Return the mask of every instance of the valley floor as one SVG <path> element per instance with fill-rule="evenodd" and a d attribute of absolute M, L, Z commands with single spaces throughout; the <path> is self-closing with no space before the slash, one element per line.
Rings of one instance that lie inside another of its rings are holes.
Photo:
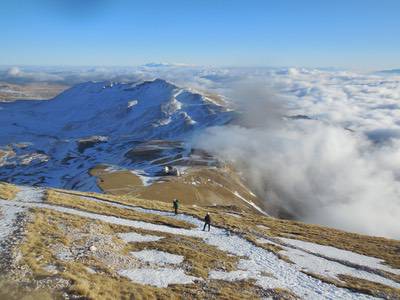
<path fill-rule="evenodd" d="M 83 297 L 91 299 L 167 298 L 232 299 L 256 298 L 291 299 L 370 299 L 375 298 L 400 299 L 400 260 L 398 255 L 399 241 L 357 235 L 316 226 L 281 220 L 245 212 L 238 212 L 232 207 L 182 207 L 181 213 L 175 216 L 167 203 L 117 196 L 61 190 L 49 190 L 7 185 L 2 190 L 10 189 L 9 193 L 0 193 L 0 266 L 6 275 L 0 285 L 2 289 L 0 296 L 18 297 L 32 289 L 36 290 L 39 297 L 60 298 Z M 202 218 L 207 211 L 211 213 L 213 224 L 210 232 L 204 231 Z M 335 236 L 337 244 L 327 236 Z"/>

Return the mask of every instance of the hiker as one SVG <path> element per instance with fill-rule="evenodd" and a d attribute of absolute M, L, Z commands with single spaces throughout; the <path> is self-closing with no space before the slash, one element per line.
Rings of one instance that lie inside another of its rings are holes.
<path fill-rule="evenodd" d="M 178 213 L 179 203 L 178 199 L 174 199 L 173 204 L 173 206 L 175 214 L 176 216 Z"/>
<path fill-rule="evenodd" d="M 211 220 L 210 213 L 209 215 L 208 211 L 204 219 L 205 223 L 203 229 L 203 231 L 205 231 L 207 224 L 208 226 L 208 231 L 210 231 Z"/>

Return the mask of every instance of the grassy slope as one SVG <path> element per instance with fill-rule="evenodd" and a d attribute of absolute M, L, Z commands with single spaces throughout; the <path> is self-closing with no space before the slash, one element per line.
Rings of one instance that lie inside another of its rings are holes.
<path fill-rule="evenodd" d="M 8 200 L 12 200 L 16 195 L 19 190 L 18 189 L 16 186 L 2 182 L 0 182 L 0 198 L 3 199 Z"/>
<path fill-rule="evenodd" d="M 249 212 L 238 212 L 237 208 L 233 206 L 219 206 L 197 207 L 183 205 L 180 210 L 185 213 L 202 218 L 207 212 L 211 212 L 214 225 L 228 228 L 234 231 L 255 237 L 262 235 L 266 235 L 274 237 L 288 237 L 334 247 L 358 253 L 383 259 L 387 264 L 396 268 L 400 268 L 400 260 L 398 254 L 398 249 L 400 249 L 400 241 L 385 238 L 363 235 L 344 231 L 312 224 L 307 224 L 300 222 L 279 219 L 260 215 Z M 153 200 L 152 201 L 124 195 L 122 196 L 71 191 L 66 192 L 75 195 L 91 196 L 100 199 L 118 203 L 139 206 L 145 208 L 168 211 L 172 210 L 171 204 Z M 226 212 L 240 214 L 242 218 L 237 218 L 228 214 L 221 213 Z M 263 228 L 256 225 L 263 225 L 269 229 Z"/>
<path fill-rule="evenodd" d="M 213 205 L 236 205 L 240 210 L 251 211 L 255 211 L 253 207 L 245 202 L 241 199 L 233 194 L 236 191 L 243 197 L 253 202 L 262 208 L 265 204 L 257 197 L 252 195 L 239 176 L 234 171 L 229 168 L 221 168 L 193 167 L 187 170 L 182 176 L 178 177 L 173 176 L 163 177 L 161 181 L 156 182 L 149 186 L 143 186 L 142 182 L 138 176 L 128 171 L 106 172 L 105 167 L 100 165 L 90 171 L 90 174 L 98 178 L 97 182 L 99 187 L 107 194 L 120 195 L 128 195 L 143 199 L 156 200 L 171 203 L 174 198 L 179 199 L 181 204 L 202 206 Z"/>
<path fill-rule="evenodd" d="M 200 239 L 170 235 L 163 233 L 164 239 L 156 242 L 124 244 L 116 235 L 117 232 L 137 231 L 138 233 L 160 235 L 160 233 L 108 224 L 79 217 L 42 209 L 34 209 L 32 218 L 28 225 L 26 237 L 20 248 L 23 259 L 20 263 L 24 264 L 30 272 L 28 276 L 24 275 L 23 281 L 38 282 L 45 280 L 53 280 L 59 277 L 70 282 L 67 289 L 68 293 L 93 299 L 102 298 L 107 299 L 128 298 L 132 296 L 136 299 L 147 298 L 161 298 L 172 299 L 196 297 L 200 299 L 217 297 L 225 299 L 248 298 L 258 298 L 264 293 L 251 280 L 231 283 L 214 280 L 187 285 L 173 285 L 166 289 L 140 285 L 118 276 L 115 271 L 101 261 L 91 256 L 66 262 L 58 259 L 51 246 L 58 243 L 73 248 L 84 242 L 84 238 L 77 239 L 71 232 L 78 231 L 80 236 L 86 236 L 85 228 L 92 226 L 98 227 L 98 234 L 112 235 L 115 245 L 126 245 L 119 250 L 120 255 L 144 249 L 155 249 L 185 255 L 185 273 L 205 279 L 209 271 L 217 267 L 227 270 L 235 270 L 237 258 L 229 256 L 216 248 L 206 244 Z M 203 219 L 206 212 L 211 212 L 214 224 L 231 230 L 254 242 L 260 236 L 279 237 L 289 237 L 331 246 L 382 259 L 389 265 L 400 268 L 398 252 L 400 241 L 355 234 L 324 227 L 262 216 L 230 206 L 197 207 L 182 205 L 181 211 Z M 133 212 L 101 203 L 89 202 L 81 196 L 90 196 L 111 202 L 167 211 L 171 211 L 171 204 L 160 201 L 142 199 L 126 195 L 122 196 L 59 190 L 48 190 L 46 200 L 50 203 L 88 211 L 177 227 L 190 228 L 192 225 L 167 217 L 163 217 L 145 213 Z M 341 278 L 341 282 L 311 274 L 325 281 L 377 296 L 390 295 L 395 299 L 400 293 L 399 291 L 382 285 L 346 276 Z M 271 291 L 272 296 L 294 298 L 286 291 Z M 60 271 L 55 275 L 46 271 L 45 265 L 56 265 Z M 262 244 L 260 246 L 279 255 L 279 247 L 273 247 Z M 86 266 L 99 270 L 94 274 L 88 273 Z M 387 276 L 400 282 L 399 276 Z M 241 214 L 240 219 L 227 213 Z M 237 294 L 238 289 L 247 294 Z M 267 227 L 256 226 L 261 224 Z"/>
<path fill-rule="evenodd" d="M 104 234 L 113 235 L 117 232 L 133 232 L 132 228 L 108 224 L 83 218 L 70 215 L 66 219 L 64 214 L 52 211 L 37 209 L 33 220 L 28 226 L 28 235 L 21 248 L 24 263 L 31 271 L 29 280 L 39 282 L 45 279 L 59 277 L 69 281 L 70 285 L 66 290 L 68 294 L 91 299 L 207 299 L 215 298 L 228 299 L 258 299 L 261 295 L 261 290 L 251 281 L 243 281 L 232 283 L 215 280 L 206 283 L 202 281 L 195 284 L 183 285 L 172 285 L 167 288 L 160 288 L 137 284 L 117 275 L 114 270 L 99 259 L 89 253 L 86 257 L 81 257 L 68 261 L 58 260 L 51 246 L 58 243 L 68 246 L 78 246 L 84 242 L 82 239 L 74 239 L 72 235 L 65 233 L 77 231 L 82 235 L 86 234 L 85 228 L 96 226 L 98 235 Z M 200 240 L 187 238 L 179 241 L 179 247 L 176 236 L 163 234 L 164 238 L 163 242 L 156 245 L 149 243 L 130 244 L 119 251 L 124 254 L 131 250 L 137 250 L 143 247 L 181 253 L 187 255 L 185 259 L 189 274 L 204 277 L 210 269 L 216 266 L 223 266 L 230 271 L 235 265 L 236 259 L 230 257 L 221 251 L 204 243 Z M 55 265 L 61 271 L 56 275 L 45 270 L 47 265 Z M 292 299 L 287 291 L 272 291 L 276 296 L 281 294 L 288 299 Z M 139 233 L 146 234 L 160 234 L 142 230 L 134 230 Z M 88 272 L 87 267 L 97 270 L 95 274 Z M 236 290 L 240 287 L 243 292 L 239 295 Z M 66 226 L 64 231 L 60 230 L 60 225 Z M 123 243 L 116 238 L 115 243 Z M 198 255 L 199 251 L 205 254 Z M 40 236 L 36 233 L 40 231 Z"/>
<path fill-rule="evenodd" d="M 322 226 L 267 217 L 249 212 L 242 212 L 238 213 L 238 208 L 227 206 L 214 207 L 216 206 L 205 207 L 182 206 L 181 211 L 188 214 L 202 218 L 206 212 L 211 212 L 214 225 L 227 228 L 240 234 L 249 240 L 257 244 L 256 239 L 261 236 L 280 237 L 288 237 L 347 250 L 357 253 L 382 259 L 389 265 L 396 268 L 400 268 L 400 261 L 398 253 L 398 249 L 400 249 L 400 241 L 351 233 Z M 347 276 L 342 277 L 342 282 L 337 281 L 314 274 L 309 274 L 327 282 L 376 296 L 389 295 L 399 295 L 400 291 L 380 284 Z M 120 196 L 90 193 L 73 192 L 75 194 L 88 195 L 112 202 L 138 206 L 145 208 L 164 210 L 168 211 L 172 209 L 169 204 L 158 201 L 152 201 L 126 196 Z M 257 245 L 277 254 L 281 259 L 287 259 L 279 253 L 280 247 L 263 244 Z M 386 276 L 396 281 L 400 282 L 400 276 L 386 273 Z M 242 218 L 237 218 L 223 212 L 240 214 Z M 263 225 L 269 229 L 260 227 L 256 225 Z"/>

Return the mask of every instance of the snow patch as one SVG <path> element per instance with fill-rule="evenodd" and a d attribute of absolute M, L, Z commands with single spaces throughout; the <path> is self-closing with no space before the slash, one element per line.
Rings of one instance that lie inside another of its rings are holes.
<path fill-rule="evenodd" d="M 209 278 L 212 279 L 230 281 L 230 282 L 244 280 L 252 279 L 256 280 L 256 284 L 261 287 L 265 289 L 272 289 L 281 288 L 281 283 L 273 277 L 266 276 L 262 276 L 258 271 L 239 270 L 230 272 L 216 271 L 211 271 L 209 274 Z"/>
<path fill-rule="evenodd" d="M 263 214 L 269 216 L 267 213 L 258 206 L 251 201 L 250 201 L 246 199 L 242 196 L 236 191 L 234 193 L 235 197 L 236 196 L 244 201 L 250 205 L 258 211 Z"/>
<path fill-rule="evenodd" d="M 6 206 L 0 205 L 0 242 L 7 238 L 15 229 L 15 224 L 18 214 L 24 211 L 25 209 L 20 207 L 12 206 Z"/>
<path fill-rule="evenodd" d="M 233 213 L 225 213 L 225 215 L 228 215 L 236 218 L 240 218 L 243 216 Z"/>
<path fill-rule="evenodd" d="M 39 188 L 34 188 L 22 186 L 18 186 L 19 191 L 14 199 L 14 201 L 25 202 L 34 202 L 38 203 L 43 202 L 43 193 L 44 193 L 43 189 Z"/>
<path fill-rule="evenodd" d="M 376 258 L 363 255 L 349 251 L 340 249 L 330 246 L 326 246 L 309 242 L 299 240 L 284 238 L 280 238 L 281 241 L 292 246 L 308 251 L 312 253 L 323 255 L 323 256 L 343 261 L 348 261 L 354 264 L 365 266 L 372 268 L 378 269 L 400 275 L 400 269 L 395 269 L 383 264 L 384 262 L 383 260 Z"/>
<path fill-rule="evenodd" d="M 172 98 L 169 102 L 166 103 L 161 106 L 161 111 L 166 115 L 171 115 L 176 112 L 182 108 L 182 103 L 177 100 L 176 98 Z"/>
<path fill-rule="evenodd" d="M 139 170 L 130 170 L 130 172 L 134 174 L 140 178 L 142 182 L 143 186 L 150 186 L 153 182 L 153 181 L 158 179 L 158 177 L 154 176 L 152 177 L 144 175 L 143 176 L 143 171 Z"/>
<path fill-rule="evenodd" d="M 123 240 L 128 243 L 131 242 L 148 242 L 157 241 L 161 239 L 163 239 L 163 237 L 151 235 L 142 235 L 138 233 L 134 232 L 130 232 L 126 233 L 119 233 L 118 236 L 119 237 Z"/>
<path fill-rule="evenodd" d="M 337 275 L 341 274 L 346 275 L 379 283 L 395 288 L 400 289 L 400 284 L 391 280 L 385 278 L 376 274 L 354 268 L 308 253 L 298 249 L 287 248 L 279 253 L 285 255 L 301 269 L 301 270 L 321 275 L 330 278 L 335 279 L 340 281 Z"/>
<path fill-rule="evenodd" d="M 183 256 L 169 253 L 163 251 L 153 250 L 141 250 L 143 251 L 133 252 L 129 253 L 136 258 L 142 261 L 156 264 L 160 265 L 171 264 L 179 264 L 183 262 L 184 258 Z"/>
<path fill-rule="evenodd" d="M 151 285 L 162 288 L 166 288 L 170 284 L 190 284 L 202 279 L 192 276 L 186 275 L 183 270 L 179 269 L 172 269 L 168 268 L 158 269 L 153 269 L 145 268 L 143 269 L 120 270 L 118 273 L 121 276 L 127 277 L 134 282 L 146 285 Z"/>
<path fill-rule="evenodd" d="M 255 226 L 261 229 L 268 230 L 270 230 L 270 228 L 264 225 L 257 225 Z"/>
<path fill-rule="evenodd" d="M 138 101 L 136 100 L 131 100 L 133 101 L 129 101 L 127 107 L 128 109 L 132 109 L 134 106 L 138 104 Z"/>
<path fill-rule="evenodd" d="M 275 245 L 281 247 L 283 246 L 271 240 L 263 238 L 257 238 L 256 241 L 257 243 L 264 244 L 268 244 Z"/>
<path fill-rule="evenodd" d="M 87 267 L 85 267 L 85 270 L 90 274 L 95 274 L 96 272 L 93 268 Z"/>

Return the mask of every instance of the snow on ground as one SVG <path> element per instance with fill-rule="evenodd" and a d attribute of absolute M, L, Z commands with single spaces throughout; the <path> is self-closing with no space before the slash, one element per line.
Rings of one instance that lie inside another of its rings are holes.
<path fill-rule="evenodd" d="M 166 216 L 189 222 L 196 225 L 195 229 L 172 228 L 168 226 L 137 221 L 91 213 L 69 208 L 34 202 L 4 201 L 0 200 L 0 207 L 37 207 L 50 209 L 61 212 L 102 221 L 108 223 L 167 233 L 201 238 L 204 242 L 230 254 L 241 257 L 237 271 L 227 272 L 213 270 L 209 273 L 210 278 L 223 278 L 227 280 L 238 280 L 244 278 L 252 278 L 256 280 L 257 284 L 264 288 L 277 288 L 288 289 L 300 297 L 307 299 L 371 299 L 372 297 L 335 286 L 336 285 L 325 283 L 302 272 L 303 267 L 316 273 L 335 278 L 337 274 L 348 274 L 355 277 L 382 283 L 390 287 L 400 288 L 400 284 L 371 272 L 355 269 L 327 259 L 316 256 L 301 250 L 286 247 L 284 252 L 295 264 L 288 263 L 278 258 L 275 254 L 253 244 L 240 236 L 221 228 L 213 227 L 210 233 L 201 230 L 203 222 L 195 217 L 182 214 L 175 216 L 170 212 L 153 210 L 118 204 L 113 205 L 143 212 Z M 165 287 L 173 283 L 190 283 L 197 279 L 187 275 L 180 269 L 162 268 L 164 269 L 134 269 L 120 270 L 119 274 L 139 283 L 148 284 Z M 106 201 L 85 197 L 89 201 L 101 202 L 111 204 Z"/>
<path fill-rule="evenodd" d="M 20 206 L 16 206 L 10 205 L 12 206 L 0 206 L 0 243 L 4 240 L 15 230 L 17 225 L 16 222 L 18 214 L 26 210 L 25 208 Z M 35 200 L 41 196 L 41 192 L 35 189 L 23 187 L 19 187 L 19 191 L 16 196 L 12 201 L 30 201 L 35 202 Z M 1 200 L 4 201 L 9 201 L 7 200 Z"/>
<path fill-rule="evenodd" d="M 400 284 L 381 276 L 365 271 L 353 268 L 340 263 L 323 258 L 319 256 L 313 255 L 298 249 L 287 248 L 279 252 L 286 256 L 300 268 L 305 271 L 321 275 L 330 278 L 339 280 L 338 275 L 340 274 L 352 276 L 358 278 L 380 283 L 389 286 L 400 289 Z"/>
<path fill-rule="evenodd" d="M 134 85 L 130 84 L 99 82 L 88 82 L 79 84 L 65 91 L 50 101 L 19 101 L 12 103 L 0 103 L 0 148 L 12 151 L 13 155 L 4 156 L 1 160 L 0 179 L 16 183 L 100 192 L 95 181 L 86 171 L 102 163 L 112 164 L 124 169 L 139 170 L 144 185 L 151 184 L 156 174 L 161 170 L 162 166 L 153 164 L 146 159 L 135 161 L 127 158 L 126 154 L 135 147 L 139 141 L 162 140 L 189 140 L 196 131 L 207 127 L 225 124 L 233 118 L 234 114 L 222 106 L 213 104 L 205 100 L 201 94 L 194 94 L 163 80 L 158 79 L 153 81 L 139 82 Z M 185 157 L 191 150 L 184 145 L 165 151 L 174 156 L 179 153 Z M 22 141 L 29 146 L 17 147 Z M 157 153 L 152 159 L 160 158 Z"/>
<path fill-rule="evenodd" d="M 142 182 L 143 186 L 147 186 L 151 185 L 154 181 L 158 179 L 158 177 L 154 176 L 145 176 L 143 170 L 130 170 L 130 172 L 134 174 L 140 178 Z"/>
<path fill-rule="evenodd" d="M 170 284 L 188 284 L 193 283 L 197 280 L 202 280 L 196 277 L 185 274 L 183 270 L 179 269 L 173 269 L 167 268 L 157 269 L 143 268 L 141 269 L 121 270 L 117 273 L 121 276 L 124 276 L 137 283 L 156 286 L 162 288 L 166 288 Z"/>
<path fill-rule="evenodd" d="M 131 242 L 148 242 L 157 241 L 163 238 L 163 237 L 151 235 L 144 235 L 134 232 L 129 232 L 127 233 L 119 233 L 118 236 L 123 240 L 128 243 Z"/>
<path fill-rule="evenodd" d="M 269 230 L 270 228 L 264 225 L 257 225 L 255 226 L 261 229 Z"/>
<path fill-rule="evenodd" d="M 297 248 L 311 252 L 311 253 L 320 254 L 326 257 L 332 258 L 338 260 L 351 262 L 351 263 L 371 268 L 383 270 L 389 272 L 400 275 L 400 269 L 395 269 L 383 264 L 385 262 L 380 259 L 359 254 L 350 251 L 339 249 L 334 247 L 321 245 L 309 242 L 299 240 L 284 238 L 280 238 L 281 241 Z"/>
<path fill-rule="evenodd" d="M 90 274 L 94 274 L 97 272 L 95 270 L 89 267 L 85 267 L 85 270 Z"/>
<path fill-rule="evenodd" d="M 43 189 L 38 188 L 34 188 L 23 186 L 18 186 L 19 190 L 14 200 L 14 201 L 29 202 L 42 202 L 43 193 Z"/>
<path fill-rule="evenodd" d="M 184 258 L 183 256 L 169 253 L 163 251 L 153 250 L 144 250 L 140 251 L 134 252 L 129 253 L 136 258 L 144 262 L 147 262 L 156 264 L 160 265 L 171 264 L 179 264 L 183 262 Z"/>
<path fill-rule="evenodd" d="M 19 212 L 20 213 L 26 210 L 22 207 L 16 206 L 0 206 L 0 243 L 4 240 L 13 232 L 15 228 L 15 223 Z M 7 200 L 1 200 L 4 201 L 9 201 Z"/>
<path fill-rule="evenodd" d="M 246 199 L 242 196 L 236 191 L 234 193 L 235 197 L 236 196 L 247 203 L 248 204 L 252 206 L 254 208 L 261 213 L 267 216 L 269 216 L 265 211 L 251 201 L 250 201 Z"/>
<path fill-rule="evenodd" d="M 238 214 L 234 213 L 225 213 L 225 215 L 227 215 L 237 218 L 241 218 L 242 216 Z"/>
<path fill-rule="evenodd" d="M 279 244 L 274 242 L 274 241 L 264 238 L 258 238 L 257 237 L 256 242 L 262 244 L 267 244 L 276 245 L 281 247 L 282 245 Z"/>

